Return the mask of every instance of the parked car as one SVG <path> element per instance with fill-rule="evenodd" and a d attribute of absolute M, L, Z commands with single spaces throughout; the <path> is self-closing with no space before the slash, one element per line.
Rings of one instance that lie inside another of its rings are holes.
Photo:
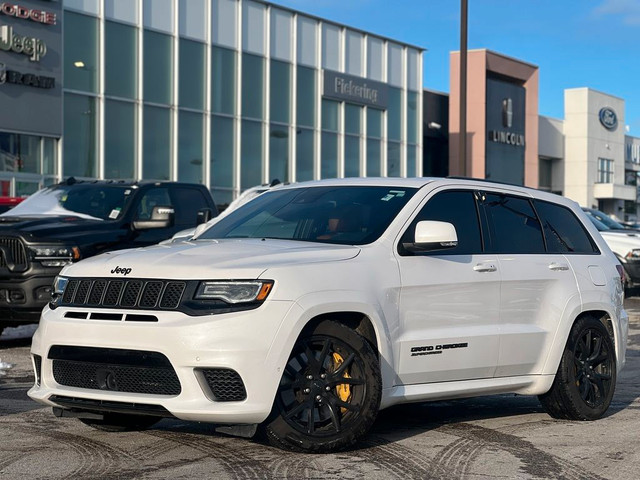
<path fill-rule="evenodd" d="M 172 236 L 176 231 L 192 226 L 217 214 L 216 207 L 208 190 L 202 185 L 166 182 L 146 183 L 99 181 L 86 182 L 70 179 L 65 182 L 39 191 L 0 217 L 0 328 L 38 321 L 43 307 L 50 301 L 54 278 L 64 266 L 105 251 L 150 245 Z"/>
<path fill-rule="evenodd" d="M 18 197 L 0 196 L 0 214 L 8 211 L 17 205 L 24 200 L 24 197 Z"/>
<path fill-rule="evenodd" d="M 595 209 L 583 207 L 582 206 L 582 210 L 590 216 L 606 226 L 610 231 L 616 231 L 629 232 L 629 230 L 638 230 L 631 226 L 620 223 L 614 220 L 602 211 Z"/>
<path fill-rule="evenodd" d="M 109 431 L 147 428 L 163 417 L 230 425 L 227 430 L 250 436 L 259 427 L 274 446 L 305 452 L 326 452 L 348 447 L 368 432 L 379 410 L 395 404 L 511 392 L 537 396 L 553 418 L 594 421 L 605 413 L 613 396 L 617 375 L 624 365 L 629 318 L 623 307 L 622 266 L 577 204 L 565 198 L 526 188 L 459 179 L 331 179 L 287 186 L 263 194 L 224 217 L 190 241 L 108 253 L 65 267 L 56 280 L 53 299 L 45 309 L 31 348 L 37 381 L 28 393 L 32 399 L 52 407 L 56 416 L 77 418 L 95 428 Z"/>
<path fill-rule="evenodd" d="M 593 216 L 588 217 L 595 226 L 609 247 L 616 256 L 624 269 L 624 276 L 623 280 L 624 286 L 627 291 L 636 286 L 640 285 L 640 232 L 626 229 L 612 229 Z"/>

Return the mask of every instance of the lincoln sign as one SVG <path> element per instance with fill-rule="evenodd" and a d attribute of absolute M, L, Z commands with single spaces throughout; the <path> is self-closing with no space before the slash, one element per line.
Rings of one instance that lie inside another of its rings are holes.
<path fill-rule="evenodd" d="M 325 70 L 324 73 L 324 79 L 323 96 L 341 101 L 345 101 L 384 109 L 387 107 L 387 85 L 379 82 L 369 80 L 363 78 Z"/>

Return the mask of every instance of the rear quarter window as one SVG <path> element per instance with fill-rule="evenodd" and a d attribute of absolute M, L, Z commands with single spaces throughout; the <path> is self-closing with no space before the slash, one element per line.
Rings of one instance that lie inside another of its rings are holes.
<path fill-rule="evenodd" d="M 599 250 L 579 220 L 571 210 L 563 206 L 535 199 L 534 203 L 536 210 L 541 220 L 547 244 L 547 250 L 552 253 L 598 254 Z"/>

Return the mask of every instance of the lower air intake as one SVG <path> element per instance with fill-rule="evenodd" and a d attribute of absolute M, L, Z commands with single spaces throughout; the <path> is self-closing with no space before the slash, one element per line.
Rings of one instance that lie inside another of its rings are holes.
<path fill-rule="evenodd" d="M 221 368 L 215 368 L 213 369 L 204 369 L 200 370 L 215 400 L 221 402 L 244 401 L 247 397 L 246 390 L 243 382 L 239 374 L 235 371 L 231 369 Z"/>

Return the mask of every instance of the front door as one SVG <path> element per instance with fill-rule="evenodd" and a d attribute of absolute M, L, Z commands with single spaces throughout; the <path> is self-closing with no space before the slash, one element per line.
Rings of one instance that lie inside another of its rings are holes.
<path fill-rule="evenodd" d="M 396 368 L 402 384 L 411 384 L 489 378 L 493 376 L 497 364 L 500 328 L 499 321 L 500 289 L 501 276 L 497 255 L 484 253 L 475 196 L 473 190 L 439 190 L 429 198 L 403 235 L 400 243 L 412 241 L 417 221 L 434 220 L 454 224 L 458 238 L 458 246 L 451 249 L 417 254 L 412 254 L 399 247 L 398 259 L 401 278 L 400 306 L 400 333 L 397 347 Z"/>

